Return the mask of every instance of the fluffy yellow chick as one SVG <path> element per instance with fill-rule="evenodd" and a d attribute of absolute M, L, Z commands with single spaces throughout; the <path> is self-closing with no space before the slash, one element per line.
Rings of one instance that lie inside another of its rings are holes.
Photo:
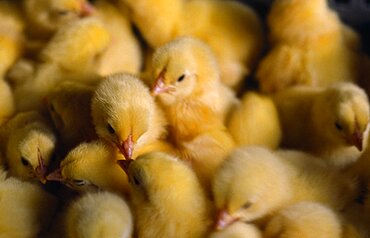
<path fill-rule="evenodd" d="M 337 168 L 342 168 L 352 163 L 358 159 L 367 145 L 367 140 L 368 134 L 367 129 L 369 121 L 369 102 L 366 94 L 362 89 L 355 85 L 350 83 L 338 83 L 326 88 L 298 87 L 285 90 L 275 95 L 274 100 L 278 109 L 280 120 L 282 124 L 283 133 L 282 142 L 283 146 L 305 150 L 315 154 L 326 160 Z"/>
<path fill-rule="evenodd" d="M 57 198 L 43 190 L 37 185 L 27 182 L 21 181 L 13 177 L 7 177 L 4 171 L 1 171 L 0 188 L 0 194 L 1 200 L 0 207 L 1 211 L 0 218 L 0 233 L 2 237 L 22 238 L 29 237 L 39 237 L 42 230 L 46 229 L 54 215 L 57 205 Z"/>
<path fill-rule="evenodd" d="M 88 18 L 70 23 L 62 27 L 54 36 L 46 47 L 42 51 L 40 57 L 41 63 L 37 64 L 34 74 L 29 80 L 25 80 L 14 88 L 14 94 L 17 110 L 20 111 L 32 109 L 38 109 L 40 110 L 44 108 L 42 101 L 47 94 L 59 83 L 64 80 L 81 81 L 89 83 L 97 80 L 95 65 L 98 55 L 105 49 L 109 42 L 109 35 L 100 21 L 93 18 Z M 27 100 L 23 100 L 26 96 Z"/>
<path fill-rule="evenodd" d="M 181 0 L 163 0 L 159 1 L 153 0 L 120 0 L 127 5 L 132 15 L 133 21 L 139 29 L 146 41 L 154 48 L 156 48 L 180 36 L 188 35 L 201 39 L 211 46 L 215 53 L 221 68 L 222 82 L 229 86 L 237 86 L 246 75 L 250 74 L 262 50 L 264 40 L 261 22 L 254 11 L 246 5 L 236 1 L 228 1 L 196 0 L 187 1 Z"/>
<path fill-rule="evenodd" d="M 137 236 L 142 238 L 153 237 L 171 237 L 186 238 L 190 237 L 199 238 L 205 237 L 209 223 L 209 205 L 204 192 L 194 172 L 183 162 L 167 154 L 160 152 L 154 152 L 139 156 L 136 160 L 124 164 L 124 168 L 128 175 L 130 183 L 130 188 L 132 199 L 132 207 L 135 218 L 135 227 Z"/>
<path fill-rule="evenodd" d="M 23 8 L 26 18 L 28 26 L 27 30 L 30 36 L 37 38 L 46 39 L 53 35 L 59 28 L 67 23 L 86 15 L 90 15 L 94 10 L 87 0 L 23 0 Z"/>
<path fill-rule="evenodd" d="M 333 238 L 341 238 L 342 236 L 341 222 L 336 213 L 329 208 L 318 203 L 308 202 L 302 202 L 288 207 L 280 211 L 269 221 L 264 233 L 264 237 L 269 238 L 294 238 L 298 237 L 305 238 L 324 238 L 328 237 Z"/>
<path fill-rule="evenodd" d="M 58 85 L 55 89 L 51 91 L 46 100 L 48 105 L 48 109 L 54 124 L 60 136 L 63 145 L 67 150 L 76 146 L 82 142 L 89 141 L 97 138 L 92 121 L 90 104 L 91 106 L 91 100 L 94 92 L 94 88 L 80 83 L 66 81 Z"/>
<path fill-rule="evenodd" d="M 117 159 L 123 159 L 112 146 L 101 141 L 93 141 L 88 143 L 82 143 L 70 151 L 67 155 L 61 162 L 58 169 L 49 174 L 46 178 L 48 180 L 60 181 L 69 187 L 80 192 L 83 192 L 99 190 L 106 190 L 122 194 L 126 193 L 128 190 L 128 182 L 126 174 L 125 174 L 117 163 Z"/>
<path fill-rule="evenodd" d="M 220 231 L 216 231 L 212 232 L 209 236 L 209 238 L 247 238 L 245 237 L 252 238 L 262 238 L 262 232 L 255 225 L 237 221 L 232 224 L 226 228 Z"/>
<path fill-rule="evenodd" d="M 219 210 L 216 225 L 216 229 L 223 229 L 238 220 L 245 221 L 253 221 L 266 218 L 280 209 L 294 203 L 302 201 L 310 201 L 322 203 L 336 210 L 342 210 L 348 203 L 354 199 L 355 194 L 353 182 L 329 167 L 322 161 L 303 152 L 285 151 L 274 153 L 262 147 L 244 147 L 246 148 L 235 149 L 220 167 L 213 180 L 213 192 L 216 208 Z"/>
<path fill-rule="evenodd" d="M 127 74 L 116 74 L 107 77 L 100 83 L 95 91 L 92 101 L 91 109 L 92 113 L 93 121 L 98 136 L 116 146 L 127 159 L 136 158 L 146 147 L 154 143 L 166 134 L 165 128 L 166 122 L 162 112 L 156 104 L 147 87 L 141 80 L 134 76 Z"/>
<path fill-rule="evenodd" d="M 256 145 L 265 146 L 272 149 L 277 149 L 281 141 L 282 131 L 279 117 L 277 109 L 273 101 L 270 97 L 254 92 L 248 92 L 243 95 L 240 103 L 231 113 L 230 119 L 227 123 L 227 127 L 238 146 L 251 145 Z"/>
<path fill-rule="evenodd" d="M 99 238 L 103 237 L 110 238 L 128 238 L 132 237 L 133 225 L 133 220 L 130 209 L 125 201 L 120 197 L 112 193 L 106 192 L 99 192 L 97 193 L 88 193 L 77 199 L 68 206 L 65 217 L 65 228 L 66 238 Z"/>
<path fill-rule="evenodd" d="M 0 77 L 0 126 L 6 122 L 11 117 L 15 110 L 15 108 L 12 90 L 11 89 L 7 82 Z"/>
<path fill-rule="evenodd" d="M 270 28 L 270 35 L 271 41 L 275 44 L 271 51 L 261 62 L 257 71 L 256 77 L 259 81 L 262 91 L 267 92 L 275 92 L 294 85 L 327 86 L 335 82 L 344 81 L 357 82 L 359 75 L 359 64 L 360 56 L 358 51 L 352 48 L 360 48 L 352 45 L 347 41 L 356 41 L 350 39 L 346 40 L 345 36 L 350 36 L 349 30 L 344 30 L 336 13 L 328 7 L 326 0 L 314 0 L 310 1 L 298 0 L 278 0 L 274 2 L 268 17 L 268 21 Z"/>
<path fill-rule="evenodd" d="M 53 156 L 56 145 L 56 136 L 47 121 L 37 112 L 33 111 L 28 112 L 20 113 L 17 114 L 0 128 L 0 134 L 1 142 L 0 146 L 5 156 L 10 175 L 16 176 L 25 180 L 33 180 L 37 179 L 44 183 L 47 171 L 47 167 L 50 163 Z"/>
<path fill-rule="evenodd" d="M 107 48 L 100 56 L 97 71 L 99 75 L 106 76 L 111 74 L 124 72 L 136 74 L 140 71 L 142 62 L 142 55 L 140 45 L 133 32 L 131 24 L 128 18 L 124 15 L 115 7 L 104 0 L 99 0 L 93 4 L 97 10 L 95 15 L 101 19 L 106 29 L 110 35 L 110 42 Z"/>

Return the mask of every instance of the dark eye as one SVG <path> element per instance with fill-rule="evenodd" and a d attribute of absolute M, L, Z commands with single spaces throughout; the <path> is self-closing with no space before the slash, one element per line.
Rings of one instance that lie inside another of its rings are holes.
<path fill-rule="evenodd" d="M 185 74 L 181 75 L 177 80 L 177 82 L 180 82 L 184 80 L 185 78 Z"/>
<path fill-rule="evenodd" d="M 21 163 L 25 166 L 29 166 L 30 164 L 28 160 L 23 157 L 21 157 Z"/>
<path fill-rule="evenodd" d="M 78 186 L 82 186 L 86 184 L 86 181 L 84 180 L 79 180 L 77 179 L 72 181 L 74 185 Z"/>
<path fill-rule="evenodd" d="M 57 13 L 59 15 L 64 16 L 69 14 L 69 11 L 65 10 L 58 10 Z"/>
<path fill-rule="evenodd" d="M 341 130 L 343 130 L 343 128 L 340 124 L 339 122 L 335 122 L 335 125 L 336 129 Z"/>
<path fill-rule="evenodd" d="M 139 179 L 135 176 L 132 177 L 132 182 L 135 184 L 133 185 L 140 186 L 141 183 Z"/>
<path fill-rule="evenodd" d="M 251 207 L 252 203 L 248 201 L 249 202 L 247 202 L 241 207 L 244 209 L 249 209 L 247 208 Z"/>
<path fill-rule="evenodd" d="M 110 134 L 115 134 L 115 131 L 113 127 L 109 124 L 108 124 L 107 128 Z"/>

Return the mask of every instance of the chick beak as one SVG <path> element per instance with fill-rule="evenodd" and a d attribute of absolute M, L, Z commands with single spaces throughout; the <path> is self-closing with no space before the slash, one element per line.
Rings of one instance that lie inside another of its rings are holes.
<path fill-rule="evenodd" d="M 162 93 L 165 93 L 170 91 L 174 89 L 173 88 L 165 84 L 164 79 L 165 81 L 164 73 L 165 75 L 165 70 L 163 70 L 158 76 L 155 82 L 154 86 L 151 91 L 151 94 L 154 96 L 156 96 Z"/>
<path fill-rule="evenodd" d="M 129 174 L 128 171 L 129 171 L 129 167 L 132 161 L 134 160 L 130 159 L 127 159 L 129 160 L 118 160 L 117 162 L 119 165 L 124 171 L 127 175 Z"/>
<path fill-rule="evenodd" d="M 119 145 L 119 149 L 120 151 L 124 156 L 127 160 L 130 159 L 132 159 L 132 156 L 134 147 L 134 143 L 132 138 L 132 134 L 130 134 L 125 141 L 121 142 L 123 143 Z"/>
<path fill-rule="evenodd" d="M 38 165 L 35 169 L 35 173 L 36 177 L 40 180 L 41 183 L 45 184 L 46 182 L 46 178 L 47 168 L 41 155 L 41 153 L 39 149 L 38 150 Z"/>
<path fill-rule="evenodd" d="M 224 210 L 220 210 L 217 216 L 217 221 L 215 225 L 215 229 L 218 231 L 225 229 L 227 227 L 238 220 L 238 218 L 233 217 L 229 214 L 227 210 L 223 209 Z"/>
<path fill-rule="evenodd" d="M 59 182 L 63 181 L 62 173 L 61 172 L 61 168 L 59 168 L 57 169 L 51 173 L 46 176 L 46 180 L 49 181 L 59 181 Z"/>
<path fill-rule="evenodd" d="M 357 126 L 355 129 L 355 130 L 350 136 L 349 140 L 350 144 L 354 145 L 359 151 L 362 151 L 363 147 L 363 134 Z"/>
<path fill-rule="evenodd" d="M 91 15 L 95 12 L 95 8 L 88 2 L 85 2 L 81 3 L 81 10 L 79 15 L 82 17 L 90 16 Z"/>

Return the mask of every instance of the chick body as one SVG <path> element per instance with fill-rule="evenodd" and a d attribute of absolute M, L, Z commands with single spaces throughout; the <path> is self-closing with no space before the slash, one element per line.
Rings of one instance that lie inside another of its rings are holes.
<path fill-rule="evenodd" d="M 13 94 L 11 89 L 9 85 L 6 81 L 1 78 L 0 79 L 0 126 L 4 124 L 7 120 L 9 120 L 15 111 L 15 108 Z"/>

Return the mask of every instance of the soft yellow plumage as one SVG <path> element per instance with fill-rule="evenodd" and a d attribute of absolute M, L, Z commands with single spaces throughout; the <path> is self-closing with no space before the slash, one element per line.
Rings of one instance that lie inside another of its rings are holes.
<path fill-rule="evenodd" d="M 283 209 L 276 214 L 268 223 L 264 233 L 264 237 L 269 238 L 314 238 L 312 237 L 321 238 L 341 238 L 342 234 L 341 221 L 337 214 L 329 208 L 319 203 L 305 202 L 301 202 Z"/>
<path fill-rule="evenodd" d="M 132 237 L 133 225 L 133 220 L 130 209 L 124 199 L 114 194 L 107 192 L 99 192 L 97 193 L 88 193 L 72 202 L 68 207 L 64 218 L 66 238 L 103 238 L 101 237 L 110 238 L 128 238 Z"/>
<path fill-rule="evenodd" d="M 272 149 L 276 149 L 280 144 L 282 135 L 282 131 L 279 117 L 277 109 L 272 99 L 268 96 L 255 92 L 248 92 L 243 95 L 240 103 L 231 113 L 230 119 L 227 123 L 227 127 L 238 146 L 255 145 L 265 146 Z"/>
<path fill-rule="evenodd" d="M 72 189 L 82 192 L 93 191 L 101 189 L 121 194 L 124 194 L 128 192 L 128 185 L 127 176 L 117 163 L 117 159 L 124 159 L 121 155 L 117 153 L 116 149 L 110 145 L 102 141 L 93 141 L 88 143 L 82 143 L 70 151 L 67 155 L 61 162 L 58 169 L 47 176 L 47 180 L 54 180 L 62 182 Z"/>
<path fill-rule="evenodd" d="M 261 23 L 256 14 L 252 9 L 245 5 L 236 1 L 225 1 L 193 0 L 189 1 L 179 0 L 163 0 L 159 1 L 135 0 L 121 0 L 126 3 L 132 15 L 133 20 L 148 43 L 154 48 L 156 48 L 180 36 L 188 35 L 198 38 L 209 44 L 214 51 L 221 66 L 222 82 L 229 86 L 237 86 L 245 76 L 251 73 L 262 50 L 264 40 Z"/>
<path fill-rule="evenodd" d="M 0 128 L 0 147 L 6 159 L 6 163 L 10 174 L 25 180 L 33 180 L 37 179 L 44 183 L 47 171 L 47 167 L 51 162 L 54 151 L 56 148 L 56 136 L 48 122 L 44 117 L 35 111 L 30 111 L 17 114 Z"/>
<path fill-rule="evenodd" d="M 241 222 L 235 222 L 226 228 L 220 231 L 216 231 L 212 232 L 209 236 L 209 238 L 247 238 L 245 237 L 252 238 L 262 238 L 262 233 L 258 227 L 252 224 Z"/>
<path fill-rule="evenodd" d="M 1 211 L 0 216 L 0 233 L 2 237 L 22 238 L 29 237 L 39 237 L 42 231 L 46 229 L 50 223 L 56 210 L 57 204 L 57 198 L 43 190 L 37 185 L 27 182 L 21 181 L 12 177 L 7 177 L 6 173 L 1 168 L 0 191 L 1 202 L 0 207 Z"/>
<path fill-rule="evenodd" d="M 15 107 L 14 103 L 13 94 L 10 87 L 7 82 L 0 77 L 0 126 L 4 124 L 7 120 L 11 118 L 12 115 L 15 111 Z"/>
<path fill-rule="evenodd" d="M 354 84 L 346 83 L 339 83 L 326 88 L 297 87 L 285 90 L 274 96 L 274 100 L 278 109 L 283 131 L 282 144 L 287 147 L 301 149 L 316 154 L 338 168 L 342 168 L 352 163 L 358 159 L 367 145 L 367 139 L 368 135 L 367 128 L 369 121 L 369 104 L 367 96 L 363 90 Z"/>
<path fill-rule="evenodd" d="M 153 152 L 141 156 L 129 164 L 126 168 L 130 182 L 132 207 L 135 218 L 136 233 L 138 237 L 144 238 L 151 237 L 168 237 L 189 238 L 187 237 L 200 238 L 205 237 L 209 224 L 209 206 L 204 192 L 194 172 L 183 162 L 169 155 L 159 152 Z"/>
<path fill-rule="evenodd" d="M 91 107 L 93 120 L 97 134 L 101 138 L 109 142 L 117 147 L 127 159 L 136 157 L 141 154 L 145 147 L 157 142 L 166 135 L 165 127 L 166 123 L 162 111 L 157 106 L 146 85 L 139 79 L 134 76 L 127 74 L 116 74 L 107 77 L 101 82 L 97 88 L 93 97 Z"/>

